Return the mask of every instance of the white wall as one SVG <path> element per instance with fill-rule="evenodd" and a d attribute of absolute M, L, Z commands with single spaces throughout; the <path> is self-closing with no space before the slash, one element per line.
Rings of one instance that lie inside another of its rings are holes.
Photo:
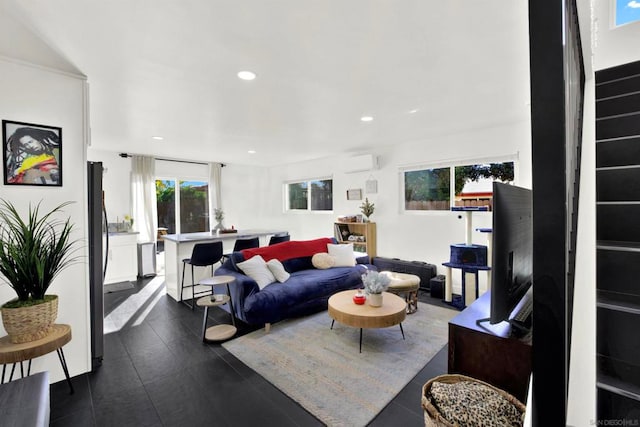
<path fill-rule="evenodd" d="M 400 208 L 404 200 L 400 182 L 402 168 L 413 165 L 426 165 L 483 160 L 516 156 L 516 184 L 526 187 L 531 187 L 530 122 L 523 122 L 504 126 L 445 136 L 434 140 L 407 143 L 372 152 L 379 158 L 379 168 L 370 172 L 344 173 L 342 156 L 268 168 L 228 164 L 222 170 L 222 204 L 225 215 L 224 226 L 240 229 L 265 228 L 287 229 L 295 241 L 333 235 L 333 222 L 340 215 L 360 213 L 361 201 L 347 201 L 346 189 L 359 188 L 377 207 L 371 219 L 377 223 L 377 253 L 381 256 L 430 262 L 438 266 L 439 272 L 443 274 L 441 263 L 449 260 L 450 244 L 465 242 L 465 220 L 452 212 L 429 212 L 403 213 Z M 288 181 L 332 176 L 334 188 L 334 210 L 330 212 L 284 212 L 283 184 Z M 128 204 L 123 195 L 130 171 L 130 160 L 117 157 L 116 153 L 89 150 L 90 159 L 104 162 L 109 171 L 105 175 L 105 192 L 112 188 L 120 193 L 115 199 L 109 199 L 111 191 L 105 194 L 113 212 L 127 212 Z M 206 166 L 160 161 L 155 164 L 158 175 L 178 174 L 206 180 Z M 473 227 L 491 227 L 491 213 L 473 213 Z M 378 180 L 378 193 L 365 194 L 365 181 L 372 178 Z M 487 234 L 473 232 L 473 243 L 486 245 Z M 459 292 L 460 277 L 454 274 L 454 291 Z M 481 289 L 486 289 L 486 275 L 480 274 Z"/>
<path fill-rule="evenodd" d="M 584 118 L 579 215 L 577 241 L 574 298 L 570 356 L 567 408 L 567 426 L 591 426 L 596 418 L 596 286 L 596 197 L 595 160 L 596 154 L 595 131 L 595 80 L 594 71 L 596 58 L 601 65 L 618 65 L 638 59 L 635 38 L 633 45 L 618 39 L 620 46 L 625 48 L 627 57 L 619 55 L 620 51 L 596 48 L 597 41 L 600 36 L 595 30 L 595 25 L 605 30 L 603 17 L 609 13 L 602 8 L 610 5 L 606 2 L 592 2 L 588 0 L 579 0 L 577 4 L 578 10 L 585 71 Z M 596 23 L 592 21 L 592 4 L 595 5 Z"/>
<path fill-rule="evenodd" d="M 593 0 L 593 11 L 595 19 L 593 43 L 592 43 L 594 55 L 593 64 L 595 70 L 600 70 L 640 60 L 640 51 L 637 46 L 640 39 L 640 22 L 636 22 L 618 27 L 613 26 L 614 21 L 613 10 L 614 2 L 606 1 L 597 1 Z M 580 13 L 588 14 L 589 9 L 583 0 L 578 3 Z"/>
<path fill-rule="evenodd" d="M 595 91 L 593 75 L 585 81 L 585 98 L 582 159 L 578 227 L 576 257 L 574 301 L 573 309 L 568 392 L 567 419 L 567 426 L 579 426 L 590 425 L 596 418 L 596 272 L 596 183 L 595 102 Z"/>
<path fill-rule="evenodd" d="M 130 199 L 131 185 L 130 172 L 131 174 L 131 158 L 120 158 L 118 153 L 89 148 L 87 151 L 87 158 L 89 161 L 102 162 L 104 170 L 103 177 L 103 188 L 105 200 L 105 205 L 109 223 L 116 222 L 117 217 L 122 222 L 124 215 L 132 215 Z"/>
<path fill-rule="evenodd" d="M 87 237 L 86 162 L 84 145 L 85 117 L 84 100 L 86 84 L 82 76 L 76 76 L 5 59 L 0 59 L 0 118 L 10 120 L 62 127 L 62 153 L 63 187 L 5 186 L 0 183 L 0 196 L 14 203 L 23 213 L 31 202 L 42 201 L 42 209 L 50 209 L 65 201 L 75 201 L 64 210 L 76 227 L 73 238 L 81 239 L 80 250 L 81 261 L 62 272 L 54 281 L 48 292 L 59 295 L 59 312 L 57 322 L 72 325 L 72 341 L 63 347 L 71 376 L 90 371 L 89 308 L 89 295 L 86 241 Z M 64 375 L 55 352 L 33 360 L 32 372 L 49 371 L 52 383 L 64 379 Z M 0 305 L 16 297 L 15 292 L 3 282 L 0 286 Z M 0 37 L 9 37 L 0 28 Z M 0 328 L 0 334 L 5 335 L 4 329 Z"/>
<path fill-rule="evenodd" d="M 373 151 L 379 160 L 379 169 L 371 171 L 348 174 L 341 171 L 341 157 L 330 158 L 271 168 L 268 173 L 268 196 L 263 218 L 268 221 L 264 226 L 276 225 L 286 227 L 295 239 L 305 239 L 333 235 L 333 222 L 339 215 L 360 213 L 359 207 L 362 201 L 346 201 L 346 189 L 361 188 L 365 197 L 375 204 L 376 209 L 371 219 L 377 223 L 377 254 L 381 256 L 428 262 L 437 265 L 440 273 L 444 272 L 441 263 L 449 260 L 450 244 L 465 242 L 465 221 L 452 212 L 432 212 L 402 213 L 401 208 L 404 198 L 400 184 L 401 168 L 414 165 L 473 161 L 479 159 L 501 158 L 507 155 L 517 155 L 516 168 L 516 185 L 531 188 L 531 171 L 530 122 L 524 122 L 504 126 L 445 136 L 432 140 L 401 144 L 385 150 Z M 334 188 L 334 211 L 330 213 L 314 213 L 284 212 L 282 204 L 282 184 L 287 181 L 321 177 L 332 176 Z M 491 227 L 491 213 L 473 213 L 473 227 Z M 365 194 L 365 181 L 372 178 L 378 180 L 378 192 L 374 194 Z M 485 234 L 473 232 L 473 243 L 486 244 L 487 238 Z M 454 276 L 454 290 L 458 291 L 460 278 Z M 481 288 L 486 286 L 486 276 L 481 274 Z"/>
<path fill-rule="evenodd" d="M 277 218 L 272 215 L 268 218 L 263 215 L 271 210 L 269 205 L 273 203 L 266 190 L 269 186 L 268 172 L 266 168 L 231 164 L 227 164 L 222 170 L 222 206 L 225 213 L 224 226 L 242 229 L 283 227 L 284 223 Z M 115 222 L 117 217 L 121 219 L 126 214 L 131 214 L 130 188 L 131 158 L 120 158 L 119 153 L 88 148 L 88 159 L 92 161 L 100 161 L 106 169 L 103 179 L 103 186 L 105 193 L 105 201 L 110 222 Z M 156 160 L 156 175 L 160 178 L 181 178 L 208 181 L 208 166 L 204 164 Z M 281 208 L 275 211 L 281 214 Z M 275 224 L 280 221 L 280 225 Z"/>

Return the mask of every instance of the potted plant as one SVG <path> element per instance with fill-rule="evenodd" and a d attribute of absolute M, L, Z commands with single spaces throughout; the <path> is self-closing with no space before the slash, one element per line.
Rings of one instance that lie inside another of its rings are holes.
<path fill-rule="evenodd" d="M 74 255 L 76 241 L 71 240 L 73 225 L 69 218 L 62 220 L 56 217 L 69 202 L 62 203 L 48 212 L 40 214 L 40 201 L 35 207 L 30 204 L 27 216 L 23 218 L 14 205 L 4 199 L 0 199 L 0 275 L 17 294 L 17 298 L 6 303 L 0 307 L 4 327 L 13 343 L 22 343 L 40 339 L 49 334 L 57 316 L 58 300 L 57 295 L 47 295 L 46 291 L 59 273 L 78 259 Z"/>
<path fill-rule="evenodd" d="M 387 276 L 373 270 L 369 270 L 361 276 L 365 291 L 368 294 L 367 299 L 370 306 L 382 306 L 382 293 L 388 289 L 390 282 L 390 278 Z"/>
<path fill-rule="evenodd" d="M 224 213 L 222 209 L 216 208 L 214 210 L 214 217 L 217 223 L 214 228 L 214 231 L 221 230 L 225 229 L 224 228 L 222 221 L 224 220 Z"/>
<path fill-rule="evenodd" d="M 374 204 L 369 202 L 367 197 L 360 207 L 362 213 L 364 217 L 364 222 L 368 222 L 369 221 L 369 217 L 373 214 L 375 209 L 375 205 Z"/>

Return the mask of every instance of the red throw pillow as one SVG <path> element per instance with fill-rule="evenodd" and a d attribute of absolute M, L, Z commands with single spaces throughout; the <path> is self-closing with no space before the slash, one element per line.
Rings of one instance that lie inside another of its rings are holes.
<path fill-rule="evenodd" d="M 310 257 L 319 252 L 327 252 L 327 244 L 334 241 L 330 238 L 320 238 L 318 239 L 303 241 L 291 241 L 258 248 L 246 249 L 241 251 L 245 260 L 249 259 L 256 255 L 260 255 L 266 261 L 273 259 L 277 259 L 281 261 L 302 257 Z"/>

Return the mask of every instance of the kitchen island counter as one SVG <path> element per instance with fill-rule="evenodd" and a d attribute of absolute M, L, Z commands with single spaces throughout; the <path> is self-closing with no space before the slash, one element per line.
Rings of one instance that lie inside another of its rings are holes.
<path fill-rule="evenodd" d="M 260 238 L 260 246 L 267 246 L 270 235 L 287 234 L 286 230 L 245 229 L 239 230 L 235 233 L 223 233 L 219 234 L 208 232 L 173 234 L 163 234 L 165 263 L 165 279 L 166 293 L 174 299 L 180 302 L 180 287 L 182 279 L 183 259 L 190 257 L 196 243 L 204 243 L 218 241 L 223 241 L 224 254 L 231 252 L 236 239 L 256 236 Z M 211 277 L 211 267 L 194 267 L 195 283 L 205 277 Z M 187 268 L 184 275 L 185 284 L 191 284 L 191 268 Z M 187 299 L 191 298 L 191 288 L 185 288 L 183 297 Z"/>

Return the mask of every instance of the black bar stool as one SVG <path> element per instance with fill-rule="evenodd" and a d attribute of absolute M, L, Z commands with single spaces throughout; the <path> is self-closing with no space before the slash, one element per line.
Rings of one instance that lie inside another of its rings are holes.
<path fill-rule="evenodd" d="M 271 237 L 268 244 L 269 246 L 280 243 L 290 241 L 290 237 L 292 237 L 288 234 L 284 235 L 275 235 L 271 236 Z"/>
<path fill-rule="evenodd" d="M 222 241 L 218 241 L 214 242 L 195 244 L 192 253 L 191 258 L 182 259 L 183 265 L 182 279 L 181 286 L 180 301 L 184 303 L 193 310 L 195 306 L 194 303 L 195 297 L 202 294 L 209 293 L 209 291 L 196 292 L 195 289 L 196 284 L 194 277 L 194 266 L 211 266 L 212 276 L 214 272 L 214 265 L 220 261 L 221 261 L 223 254 L 223 245 Z M 187 263 L 191 265 L 192 284 L 185 286 L 192 289 L 192 296 L 190 304 L 183 300 L 183 291 L 185 287 L 184 283 L 185 270 Z"/>
<path fill-rule="evenodd" d="M 237 252 L 245 249 L 258 248 L 259 246 L 259 237 L 250 237 L 246 238 L 237 238 L 234 244 L 233 252 Z M 228 258 L 230 258 L 231 254 L 223 254 L 223 261 Z"/>

